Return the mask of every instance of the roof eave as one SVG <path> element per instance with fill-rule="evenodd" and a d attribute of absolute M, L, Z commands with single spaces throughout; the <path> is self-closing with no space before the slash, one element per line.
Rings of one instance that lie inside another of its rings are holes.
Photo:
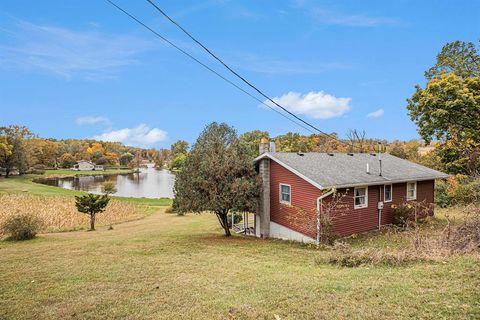
<path fill-rule="evenodd" d="M 388 180 L 372 182 L 351 183 L 347 184 L 343 184 L 328 186 L 323 187 L 325 188 L 347 188 L 351 187 L 368 186 L 381 185 L 390 184 L 403 183 L 419 181 L 426 181 L 431 180 L 444 179 L 448 178 L 448 175 L 441 175 L 443 176 L 427 177 L 412 178 L 406 179 L 402 179 Z"/>
<path fill-rule="evenodd" d="M 269 153 L 268 152 L 262 154 L 256 158 L 255 157 L 254 162 L 257 162 L 262 159 L 267 158 L 268 158 L 274 161 L 283 167 L 296 175 L 304 180 L 308 182 L 317 188 L 321 190 L 325 188 L 324 187 L 318 183 L 306 176 L 290 166 L 286 164 L 277 158 L 273 156 Z"/>

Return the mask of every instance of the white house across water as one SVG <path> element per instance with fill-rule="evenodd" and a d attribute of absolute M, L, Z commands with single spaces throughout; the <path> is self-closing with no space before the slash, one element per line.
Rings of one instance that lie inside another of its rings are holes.
<path fill-rule="evenodd" d="M 96 165 L 93 163 L 89 161 L 85 160 L 80 160 L 73 166 L 72 170 L 81 171 L 103 171 L 104 169 L 105 168 L 101 165 Z"/>

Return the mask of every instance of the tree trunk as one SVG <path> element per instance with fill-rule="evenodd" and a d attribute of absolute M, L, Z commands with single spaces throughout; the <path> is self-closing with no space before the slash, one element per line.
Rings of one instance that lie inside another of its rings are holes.
<path fill-rule="evenodd" d="M 223 211 L 216 212 L 217 217 L 221 225 L 224 230 L 225 234 L 226 237 L 231 236 L 230 229 L 229 229 L 227 216 L 228 210 L 221 210 Z"/>
<path fill-rule="evenodd" d="M 95 214 L 91 213 L 93 214 L 90 214 L 90 231 L 95 231 Z"/>
<path fill-rule="evenodd" d="M 7 166 L 6 171 L 5 177 L 8 178 L 10 174 L 10 167 L 9 169 Z"/>

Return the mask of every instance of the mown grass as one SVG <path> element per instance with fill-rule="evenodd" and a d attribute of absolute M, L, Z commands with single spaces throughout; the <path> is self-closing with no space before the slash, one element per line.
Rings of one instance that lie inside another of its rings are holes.
<path fill-rule="evenodd" d="M 89 170 L 81 171 L 66 169 L 60 169 L 56 170 L 46 170 L 44 174 L 44 176 L 64 176 L 87 175 L 104 175 L 125 174 L 130 173 L 133 171 L 130 169 L 117 169 L 95 170 Z"/>
<path fill-rule="evenodd" d="M 477 258 L 470 256 L 454 256 L 440 263 L 421 262 L 399 267 L 371 266 L 344 268 L 314 262 L 327 251 L 295 243 L 235 236 L 230 238 L 223 237 L 215 217 L 209 214 L 179 216 L 163 213 L 163 209 L 144 219 L 118 225 L 112 230 L 101 229 L 95 232 L 76 232 L 43 235 L 30 242 L 0 242 L 0 319 L 61 319 L 68 318 L 93 319 L 272 319 L 276 316 L 281 319 L 478 319 L 480 315 L 480 264 Z M 348 240 L 354 246 L 373 248 L 388 244 L 390 234 L 375 234 Z"/>

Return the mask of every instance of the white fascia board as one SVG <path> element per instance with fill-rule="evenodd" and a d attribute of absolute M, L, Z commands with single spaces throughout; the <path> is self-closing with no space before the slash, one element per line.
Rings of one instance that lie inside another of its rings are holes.
<path fill-rule="evenodd" d="M 369 186 L 384 185 L 403 183 L 415 181 L 427 181 L 431 180 L 442 179 L 448 177 L 448 175 L 445 177 L 440 177 L 442 178 L 437 177 L 421 178 L 415 178 L 403 179 L 391 180 L 379 181 L 370 183 L 366 182 L 359 183 L 355 184 L 349 184 L 337 185 L 325 187 L 326 188 L 345 188 L 352 187 Z"/>

